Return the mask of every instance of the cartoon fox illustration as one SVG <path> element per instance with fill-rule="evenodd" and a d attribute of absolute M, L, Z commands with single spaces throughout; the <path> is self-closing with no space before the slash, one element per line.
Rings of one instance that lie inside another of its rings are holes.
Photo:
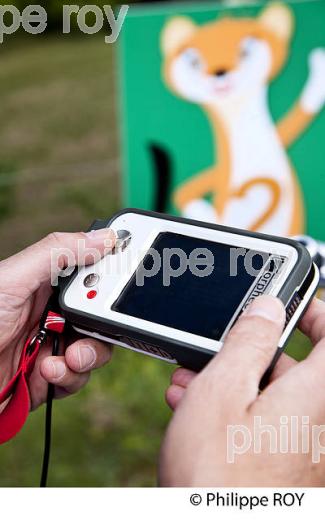
<path fill-rule="evenodd" d="M 276 77 L 284 66 L 289 52 L 290 38 L 293 32 L 293 15 L 289 7 L 279 2 L 268 4 L 257 18 L 222 18 L 202 26 L 197 25 L 188 17 L 178 17 L 171 19 L 164 28 L 162 35 L 162 46 L 164 57 L 164 78 L 170 89 L 179 96 L 202 107 L 210 121 L 215 138 L 217 163 L 210 168 L 194 176 L 179 187 L 174 194 L 174 202 L 179 211 L 186 217 L 279 235 L 293 235 L 304 233 L 304 210 L 302 196 L 298 180 L 285 151 L 304 131 L 325 104 L 325 49 L 314 49 L 309 56 L 309 75 L 298 102 L 277 125 L 272 121 L 268 101 L 268 86 L 271 80 Z M 312 156 L 310 166 L 312 174 Z"/>

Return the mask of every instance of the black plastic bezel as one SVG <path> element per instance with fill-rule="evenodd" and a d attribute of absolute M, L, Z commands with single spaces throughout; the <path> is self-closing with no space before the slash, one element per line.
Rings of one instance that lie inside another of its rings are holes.
<path fill-rule="evenodd" d="M 73 325 L 81 329 L 91 332 L 96 332 L 109 338 L 129 337 L 138 341 L 157 346 L 168 352 L 172 357 L 176 358 L 179 364 L 194 370 L 199 370 L 215 355 L 209 350 L 194 346 L 185 342 L 181 342 L 126 325 L 121 325 L 101 317 L 96 317 L 90 314 L 72 309 L 65 305 L 64 298 L 67 288 L 78 273 L 77 269 L 70 277 L 60 278 L 58 299 L 61 310 L 66 319 Z M 289 275 L 278 296 L 286 307 L 294 292 L 303 282 L 311 271 L 313 264 L 310 256 L 306 248 L 296 241 L 289 239 L 222 226 L 138 209 L 131 208 L 120 211 L 111 218 L 106 220 L 96 220 L 88 230 L 94 230 L 109 227 L 115 219 L 125 214 L 134 213 L 187 224 L 203 228 L 215 229 L 232 234 L 256 238 L 289 245 L 297 251 L 298 257 L 295 267 Z"/>

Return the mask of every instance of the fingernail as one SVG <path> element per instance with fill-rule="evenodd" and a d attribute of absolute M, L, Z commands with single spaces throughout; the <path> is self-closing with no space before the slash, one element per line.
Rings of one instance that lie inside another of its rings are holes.
<path fill-rule="evenodd" d="M 114 232 L 109 228 L 105 228 L 103 229 L 93 230 L 87 233 L 87 235 L 89 239 L 98 241 L 111 240 L 114 238 Z"/>
<path fill-rule="evenodd" d="M 48 359 L 50 360 L 47 360 L 48 367 L 50 370 L 51 374 L 51 378 L 57 380 L 61 379 L 66 373 L 66 367 L 65 363 L 59 360 L 55 361 Z"/>
<path fill-rule="evenodd" d="M 271 321 L 276 322 L 282 321 L 284 318 L 284 307 L 279 299 L 268 295 L 263 295 L 255 299 L 247 308 L 245 312 L 245 316 L 258 316 Z"/>
<path fill-rule="evenodd" d="M 78 352 L 79 364 L 80 370 L 84 370 L 89 369 L 95 364 L 97 356 L 94 348 L 90 346 L 81 346 L 78 348 Z"/>

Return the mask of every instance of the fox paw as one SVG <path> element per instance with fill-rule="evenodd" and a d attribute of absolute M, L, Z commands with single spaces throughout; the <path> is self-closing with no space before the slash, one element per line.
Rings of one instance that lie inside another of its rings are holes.
<path fill-rule="evenodd" d="M 188 203 L 184 208 L 182 214 L 184 217 L 196 220 L 198 220 L 210 223 L 217 223 L 218 220 L 216 212 L 214 208 L 211 204 L 204 200 L 200 199 L 195 199 Z"/>
<path fill-rule="evenodd" d="M 304 110 L 309 113 L 315 113 L 321 110 L 325 103 L 325 49 L 321 48 L 317 48 L 310 53 L 309 60 L 309 65 L 310 73 L 301 98 L 301 103 Z"/>

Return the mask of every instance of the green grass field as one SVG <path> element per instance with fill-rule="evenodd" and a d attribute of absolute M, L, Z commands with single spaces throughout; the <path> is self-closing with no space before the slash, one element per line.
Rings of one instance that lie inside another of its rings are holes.
<path fill-rule="evenodd" d="M 32 39 L 3 47 L 0 74 L 0 223 L 1 257 L 5 257 L 54 230 L 74 230 L 85 229 L 94 217 L 106 217 L 120 207 L 118 147 L 115 101 L 114 48 L 103 44 L 102 38 L 64 39 Z M 89 385 L 78 395 L 56 403 L 54 407 L 53 448 L 49 484 L 53 486 L 152 486 L 156 484 L 156 465 L 162 436 L 170 415 L 164 400 L 164 391 L 168 384 L 171 371 L 169 366 L 142 356 L 116 349 L 112 364 L 94 374 Z M 42 455 L 44 408 L 32 413 L 23 432 L 14 440 L 0 448 L 0 486 L 38 486 Z M 304 339 L 297 337 L 289 347 L 297 357 L 303 357 L 306 347 Z"/>
<path fill-rule="evenodd" d="M 2 52 L 2 66 L 0 72 L 0 113 L 2 123 L 0 127 L 0 189 L 10 193 L 7 205 L 0 195 L 0 211 L 1 255 L 5 256 L 54 229 L 78 229 L 87 225 L 94 215 L 106 215 L 119 206 L 118 165 L 118 154 L 114 89 L 115 83 L 112 47 L 103 43 L 102 38 L 65 39 L 61 36 L 57 39 L 29 39 L 14 45 L 4 45 Z"/>

